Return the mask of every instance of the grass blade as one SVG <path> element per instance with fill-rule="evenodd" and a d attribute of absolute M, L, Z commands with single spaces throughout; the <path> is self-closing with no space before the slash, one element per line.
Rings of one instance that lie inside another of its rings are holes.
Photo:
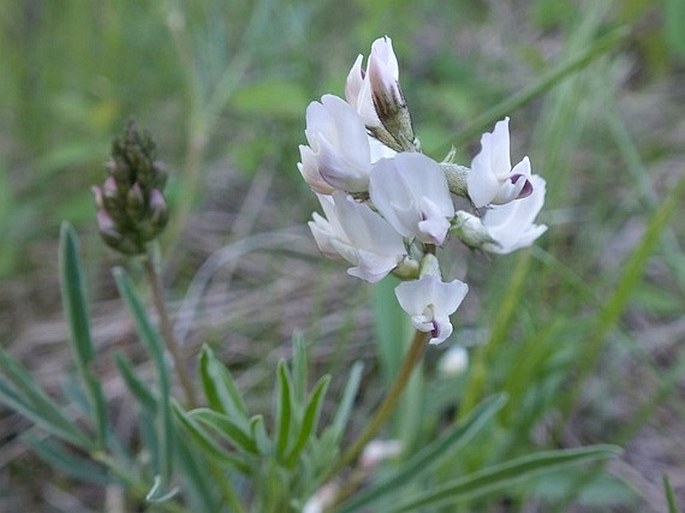
<path fill-rule="evenodd" d="M 572 73 L 579 70 L 617 46 L 626 39 L 630 32 L 629 27 L 625 26 L 616 29 L 597 40 L 595 43 L 577 55 L 547 72 L 534 83 L 500 102 L 471 122 L 468 127 L 456 135 L 452 145 L 459 147 L 480 134 L 512 111 L 528 103 L 556 85 Z"/>
<path fill-rule="evenodd" d="M 108 429 L 107 408 L 100 381 L 93 372 L 92 368 L 95 358 L 95 352 L 90 331 L 90 321 L 87 305 L 82 269 L 79 257 L 78 239 L 74 230 L 66 221 L 61 228 L 59 258 L 59 273 L 63 304 L 70 333 L 70 340 L 78 371 L 85 388 L 90 405 L 97 436 L 97 447 L 102 450 L 107 446 Z"/>
<path fill-rule="evenodd" d="M 386 513 L 400 513 L 414 511 L 424 507 L 435 507 L 454 503 L 483 496 L 521 482 L 553 469 L 557 470 L 584 462 L 592 462 L 616 456 L 621 452 L 617 446 L 599 445 L 586 448 L 548 451 L 526 456 L 498 465 L 480 471 L 435 488 L 389 509 Z"/>
<path fill-rule="evenodd" d="M 664 490 L 668 506 L 668 513 L 681 513 L 676 503 L 674 493 L 669 479 L 667 475 L 663 475 L 663 482 Z"/>
<path fill-rule="evenodd" d="M 404 464 L 398 472 L 372 485 L 364 491 L 356 495 L 353 499 L 342 505 L 336 513 L 352 513 L 382 497 L 402 488 L 405 484 L 431 469 L 448 455 L 452 457 L 471 440 L 502 407 L 506 400 L 505 395 L 497 395 L 483 401 L 474 409 L 464 421 L 454 426 L 441 437 L 430 444 Z"/>
<path fill-rule="evenodd" d="M 481 400 L 486 386 L 488 375 L 488 365 L 492 358 L 499 354 L 501 346 L 507 341 L 511 324 L 516 317 L 520 304 L 520 297 L 524 292 L 524 288 L 531 262 L 530 251 L 523 251 L 517 258 L 516 265 L 512 271 L 506 290 L 497 309 L 497 313 L 489 339 L 486 344 L 478 348 L 472 361 L 469 377 L 464 393 L 464 398 L 459 413 L 460 418 L 467 414 Z"/>
<path fill-rule="evenodd" d="M 596 325 L 577 364 L 576 383 L 581 383 L 592 371 L 596 365 L 608 334 L 615 325 L 631 297 L 634 290 L 641 280 L 647 262 L 674 213 L 681 204 L 683 191 L 685 187 L 685 179 L 681 179 L 664 199 L 660 206 L 650 218 L 641 241 L 629 256 L 623 267 L 620 279 L 613 290 L 612 294 L 605 302 L 596 317 Z M 564 399 L 561 408 L 563 414 L 559 419 L 559 424 L 568 417 L 576 402 L 582 388 L 577 384 Z"/>

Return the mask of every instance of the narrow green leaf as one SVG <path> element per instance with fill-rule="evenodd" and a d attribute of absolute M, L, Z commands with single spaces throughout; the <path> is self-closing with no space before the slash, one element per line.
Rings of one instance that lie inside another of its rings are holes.
<path fill-rule="evenodd" d="M 99 485 L 105 485 L 113 483 L 120 483 L 117 479 L 109 475 L 105 467 L 93 463 L 93 459 L 86 459 L 76 455 L 61 444 L 50 438 L 39 438 L 35 436 L 29 435 L 21 438 L 42 459 L 52 467 L 74 478 Z"/>
<path fill-rule="evenodd" d="M 116 366 L 128 389 L 141 406 L 141 407 L 149 412 L 154 417 L 157 412 L 157 399 L 146 384 L 142 382 L 136 373 L 130 361 L 121 353 L 117 352 L 114 356 Z"/>
<path fill-rule="evenodd" d="M 599 445 L 584 448 L 550 451 L 529 455 L 498 465 L 485 469 L 435 488 L 426 493 L 420 494 L 389 509 L 386 513 L 396 513 L 416 511 L 420 508 L 442 506 L 480 497 L 486 494 L 501 490 L 507 487 L 530 479 L 546 471 L 562 469 L 579 463 L 596 461 L 617 456 L 621 451 L 617 446 Z"/>
<path fill-rule="evenodd" d="M 336 513 L 350 513 L 357 510 L 382 497 L 398 491 L 409 482 L 416 479 L 436 466 L 446 457 L 454 458 L 458 451 L 465 447 L 473 438 L 502 407 L 506 401 L 506 397 L 502 394 L 488 398 L 483 401 L 461 422 L 451 428 L 439 438 L 427 446 L 409 460 L 395 473 L 375 483 L 346 503 Z"/>
<path fill-rule="evenodd" d="M 335 440 L 340 440 L 344 433 L 349 417 L 353 405 L 360 385 L 364 366 L 362 362 L 358 361 L 352 365 L 347 382 L 345 386 L 341 400 L 330 428 L 334 434 Z"/>
<path fill-rule="evenodd" d="M 245 475 L 250 475 L 250 468 L 238 454 L 230 452 L 220 445 L 195 421 L 190 414 L 182 410 L 180 406 L 174 402 L 172 408 L 176 417 L 182 426 L 191 436 L 200 447 L 211 457 L 231 466 Z"/>
<path fill-rule="evenodd" d="M 88 303 L 85 294 L 85 288 L 79 255 L 78 241 L 75 231 L 67 222 L 62 224 L 60 238 L 59 265 L 60 285 L 65 313 L 70 332 L 70 340 L 78 371 L 85 388 L 90 405 L 97 436 L 97 446 L 101 449 L 106 448 L 108 432 L 107 407 L 100 381 L 91 369 L 95 359 L 95 352 L 90 331 L 90 319 L 87 307 Z"/>
<path fill-rule="evenodd" d="M 258 454 L 257 446 L 251 435 L 239 425 L 231 420 L 228 416 L 211 410 L 206 408 L 200 408 L 191 411 L 187 414 L 191 419 L 195 419 L 211 428 L 237 448 L 251 454 Z"/>
<path fill-rule="evenodd" d="M 79 410 L 89 419 L 92 415 L 92 411 L 91 404 L 86 393 L 82 387 L 82 383 L 78 374 L 70 373 L 63 377 L 63 381 L 61 385 L 62 398 L 67 404 L 75 406 Z"/>
<path fill-rule="evenodd" d="M 273 448 L 273 443 L 269 438 L 265 427 L 263 415 L 256 415 L 251 418 L 249 423 L 250 427 L 250 431 L 260 454 L 265 455 L 270 455 Z"/>
<path fill-rule="evenodd" d="M 173 468 L 173 428 L 171 418 L 170 395 L 170 381 L 164 355 L 164 349 L 158 333 L 153 326 L 137 293 L 130 279 L 123 268 L 118 267 L 113 270 L 114 276 L 119 292 L 133 319 L 140 339 L 150 354 L 156 370 L 159 387 L 159 401 L 157 415 L 157 427 L 159 458 L 158 471 L 160 481 L 159 486 L 153 488 L 149 494 L 150 500 L 160 500 L 167 497 L 168 493 L 164 491 L 169 484 Z"/>
<path fill-rule="evenodd" d="M 286 465 L 290 467 L 294 466 L 297 461 L 297 459 L 309 440 L 311 435 L 316 432 L 322 403 L 327 389 L 331 379 L 330 375 L 325 375 L 319 380 L 312 393 L 304 414 L 300 431 L 293 447 L 286 459 Z"/>
<path fill-rule="evenodd" d="M 248 415 L 248 411 L 241 394 L 234 381 L 227 367 L 217 359 L 214 353 L 209 346 L 205 345 L 200 355 L 200 375 L 205 396 L 211 408 L 216 411 L 226 414 L 232 418 L 240 417 L 247 420 Z"/>
<path fill-rule="evenodd" d="M 669 479 L 667 475 L 663 475 L 663 482 L 664 490 L 668 506 L 668 513 L 681 513 L 676 503 L 674 493 Z"/>
<path fill-rule="evenodd" d="M 52 400 L 37 384 L 21 364 L 0 347 L 0 368 L 15 388 L 0 379 L 0 401 L 6 404 L 28 418 L 47 431 L 88 451 L 94 449 L 94 445 L 87 435 L 80 429 L 63 413 L 63 409 Z"/>
<path fill-rule="evenodd" d="M 0 380 L 0 401 L 11 409 L 19 413 L 47 432 L 86 450 L 92 448 L 92 444 L 83 433 L 67 421 L 57 420 L 46 415 L 46 412 L 38 411 L 9 387 L 5 381 Z"/>
<path fill-rule="evenodd" d="M 277 454 L 280 460 L 285 456 L 287 449 L 289 437 L 294 424 L 292 399 L 293 393 L 292 381 L 287 368 L 286 362 L 281 360 L 278 365 L 277 372 L 278 388 L 278 398 L 276 420 L 277 425 L 276 442 Z"/>
<path fill-rule="evenodd" d="M 293 372 L 293 383 L 294 401 L 298 404 L 304 404 L 306 397 L 308 374 L 308 361 L 306 345 L 301 333 L 296 332 L 293 336 L 294 354 L 292 366 Z"/>

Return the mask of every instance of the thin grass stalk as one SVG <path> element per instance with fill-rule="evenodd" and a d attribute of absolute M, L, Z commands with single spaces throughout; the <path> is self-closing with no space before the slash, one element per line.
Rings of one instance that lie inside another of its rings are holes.
<path fill-rule="evenodd" d="M 515 110 L 525 105 L 556 85 L 569 75 L 583 68 L 599 57 L 616 47 L 626 39 L 630 32 L 630 26 L 622 26 L 599 39 L 585 50 L 544 74 L 538 81 L 505 99 L 478 117 L 463 130 L 456 135 L 453 141 L 454 146 L 459 147 L 479 135 L 498 120 Z"/>
<path fill-rule="evenodd" d="M 560 424 L 566 420 L 578 401 L 583 382 L 596 366 L 607 336 L 618 320 L 641 277 L 648 259 L 661 237 L 669 221 L 682 200 L 681 196 L 685 190 L 685 179 L 681 178 L 671 192 L 665 199 L 658 210 L 653 214 L 646 228 L 645 234 L 642 240 L 632 253 L 623 267 L 623 271 L 611 297 L 604 303 L 605 305 L 596 316 L 596 327 L 592 332 L 578 363 L 576 375 L 576 384 L 562 402 L 560 409 L 562 413 L 557 430 L 561 428 Z"/>
<path fill-rule="evenodd" d="M 472 364 L 469 380 L 465 388 L 463 401 L 458 413 L 458 419 L 462 420 L 478 403 L 484 395 L 487 378 L 488 363 L 507 339 L 509 328 L 519 305 L 519 299 L 523 293 L 523 288 L 531 260 L 529 251 L 524 251 L 518 258 L 512 273 L 507 290 L 497 310 L 496 321 L 494 325 L 488 342 L 477 351 Z"/>

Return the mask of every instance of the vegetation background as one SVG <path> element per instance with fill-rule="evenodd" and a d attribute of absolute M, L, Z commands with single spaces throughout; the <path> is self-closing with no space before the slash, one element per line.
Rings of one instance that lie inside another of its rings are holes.
<path fill-rule="evenodd" d="M 56 255 L 59 222 L 67 218 L 82 236 L 104 390 L 117 414 L 117 430 L 134 438 L 131 403 L 111 361 L 112 350 L 122 350 L 144 370 L 149 367 L 114 287 L 109 268 L 123 261 L 98 240 L 90 185 L 102 182 L 109 143 L 131 117 L 153 134 L 170 172 L 171 227 L 162 239 L 166 286 L 188 348 L 208 343 L 228 362 L 256 409 L 268 410 L 276 361 L 290 352 L 292 331 L 303 333 L 320 373 L 331 372 L 339 389 L 353 360 L 368 364 L 352 427 L 359 428 L 400 360 L 394 331 L 401 323 L 384 286 L 375 289 L 345 275 L 342 266 L 321 259 L 304 225 L 318 205 L 296 171 L 307 103 L 329 92 L 342 94 L 346 74 L 358 52 L 367 54 L 374 38 L 389 34 L 399 58 L 402 84 L 425 152 L 439 161 L 456 142 L 460 162 L 468 163 L 478 147 L 478 133 L 469 132 L 483 112 L 526 89 L 541 84 L 549 71 L 590 49 L 591 62 L 511 106 L 514 160 L 529 152 L 535 171 L 547 179 L 548 200 L 540 219 L 551 227 L 533 250 L 493 259 L 454 246 L 453 274 L 469 281 L 471 293 L 454 318 L 457 328 L 453 339 L 429 351 L 424 375 L 416 380 L 389 430 L 415 447 L 479 397 L 503 390 L 511 397 L 495 428 L 467 453 L 464 466 L 524 454 L 535 448 L 570 447 L 602 442 L 622 444 L 626 452 L 603 473 L 588 470 L 583 483 L 563 475 L 547 475 L 521 499 L 494 497 L 490 511 L 666 511 L 661 479 L 667 473 L 682 505 L 685 498 L 685 353 L 685 270 L 682 178 L 685 170 L 685 7 L 683 0 L 463 1 L 354 0 L 349 2 L 290 0 L 107 0 L 3 0 L 0 11 L 0 343 L 27 365 L 52 394 L 60 392 L 73 371 L 59 297 Z M 55 473 L 27 450 L 20 437 L 31 425 L 10 411 L 0 410 L 0 511 L 92 512 L 102 510 L 103 491 Z M 450 379 L 436 375 L 436 360 L 452 344 L 465 344 L 472 358 L 467 374 Z M 620 27 L 628 27 L 607 49 L 591 50 L 599 39 Z"/>

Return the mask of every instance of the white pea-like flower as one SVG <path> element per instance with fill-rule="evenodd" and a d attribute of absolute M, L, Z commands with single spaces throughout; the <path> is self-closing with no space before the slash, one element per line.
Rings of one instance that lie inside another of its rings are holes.
<path fill-rule="evenodd" d="M 441 281 L 439 277 L 434 275 L 425 275 L 419 279 L 400 283 L 395 290 L 396 296 L 403 310 L 410 315 L 412 324 L 417 330 L 431 334 L 430 344 L 440 344 L 451 335 L 453 328 L 449 316 L 457 310 L 468 291 L 468 285 L 458 280 L 447 282 Z"/>
<path fill-rule="evenodd" d="M 481 138 L 481 150 L 472 161 L 471 169 L 467 177 L 468 194 L 474 205 L 478 208 L 491 204 L 496 205 L 505 204 L 517 199 L 523 198 L 531 194 L 533 190 L 533 185 L 530 180 L 531 168 L 529 159 L 525 156 L 512 170 L 510 156 L 509 117 L 497 122 L 492 133 L 484 133 Z"/>
<path fill-rule="evenodd" d="M 352 192 L 360 192 L 368 190 L 368 182 L 372 164 L 368 134 L 361 118 L 351 106 L 340 98 L 333 95 L 324 95 L 319 102 L 311 102 L 306 111 L 306 128 L 305 133 L 309 146 L 300 146 L 302 162 L 298 166 L 303 177 L 314 191 L 323 194 L 330 194 L 334 189 Z"/>
<path fill-rule="evenodd" d="M 369 187 L 370 197 L 374 205 L 383 216 L 399 233 L 408 238 L 416 238 L 422 242 L 439 245 L 443 243 L 450 225 L 449 221 L 454 215 L 454 208 L 445 176 L 439 165 L 427 156 L 419 153 L 400 153 L 391 159 L 382 159 L 375 164 L 371 173 Z"/>
<path fill-rule="evenodd" d="M 368 127 L 383 127 L 375 108 L 373 100 L 374 90 L 376 94 L 396 95 L 402 97 L 399 88 L 399 65 L 389 37 L 385 36 L 375 40 L 372 45 L 366 70 L 362 69 L 363 55 L 359 54 L 348 75 L 345 88 L 345 95 L 347 100 L 357 111 Z"/>
<path fill-rule="evenodd" d="M 308 224 L 320 250 L 327 257 L 336 259 L 341 258 L 353 266 L 346 271 L 351 275 L 372 283 L 379 281 L 400 264 L 406 255 L 406 251 L 402 237 L 394 230 L 390 224 L 366 205 L 359 203 L 341 191 L 336 191 L 330 196 L 318 195 L 325 217 L 314 212 L 313 219 Z"/>
<path fill-rule="evenodd" d="M 325 181 L 319 169 L 319 161 L 313 150 L 309 146 L 303 145 L 299 146 L 301 162 L 297 164 L 298 169 L 305 181 L 314 193 L 329 195 L 336 190 L 332 185 Z"/>
<path fill-rule="evenodd" d="M 535 219 L 544 204 L 546 185 L 544 179 L 537 175 L 533 175 L 530 179 L 532 183 L 533 193 L 526 197 L 503 205 L 496 205 L 487 210 L 482 220 L 483 225 L 493 241 L 483 243 L 482 249 L 494 253 L 507 254 L 521 248 L 529 246 L 547 230 L 547 226 L 534 224 Z"/>

